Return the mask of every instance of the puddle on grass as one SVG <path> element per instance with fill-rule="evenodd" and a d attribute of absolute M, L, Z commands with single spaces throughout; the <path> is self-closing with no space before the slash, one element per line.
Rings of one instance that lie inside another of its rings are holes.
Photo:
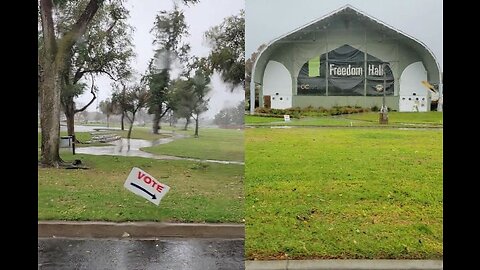
<path fill-rule="evenodd" d="M 75 152 L 80 154 L 101 155 L 121 156 L 140 157 L 167 160 L 185 160 L 201 162 L 205 162 L 225 164 L 231 164 L 244 165 L 244 162 L 232 161 L 210 160 L 206 160 L 165 155 L 154 154 L 142 151 L 140 148 L 154 146 L 169 143 L 177 139 L 188 137 L 180 134 L 173 134 L 172 137 L 158 139 L 153 141 L 138 139 L 127 139 L 123 138 L 109 143 L 109 146 L 89 147 L 80 147 L 75 149 Z"/>

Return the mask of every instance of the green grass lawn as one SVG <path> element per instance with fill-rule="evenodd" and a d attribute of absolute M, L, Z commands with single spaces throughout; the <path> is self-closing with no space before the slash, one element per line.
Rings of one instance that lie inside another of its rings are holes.
<path fill-rule="evenodd" d="M 153 135 L 151 126 L 147 126 L 143 127 L 139 126 L 134 126 L 132 130 L 131 137 L 131 139 L 139 139 L 150 140 L 154 140 L 162 138 L 168 137 L 171 135 L 166 135 L 161 133 L 159 134 L 154 134 Z M 114 133 L 122 137 L 122 138 L 126 138 L 128 133 L 128 126 L 124 131 L 118 130 L 112 130 L 112 133 Z"/>
<path fill-rule="evenodd" d="M 176 140 L 173 142 L 167 144 L 150 147 L 142 148 L 142 150 L 151 153 L 203 159 L 223 160 L 234 161 L 239 161 L 243 162 L 244 158 L 244 131 L 235 129 L 202 128 L 199 131 L 199 138 L 194 138 L 191 130 L 182 133 L 191 135 L 190 137 Z"/>
<path fill-rule="evenodd" d="M 414 112 L 388 112 L 389 118 L 389 123 L 399 123 L 422 124 L 428 124 L 443 125 L 443 112 L 432 111 L 430 112 L 424 112 L 420 113 Z M 378 123 L 379 116 L 379 112 L 368 112 L 370 113 L 352 114 L 347 116 L 347 118 L 352 119 L 358 120 L 369 121 Z"/>
<path fill-rule="evenodd" d="M 244 118 L 245 124 L 252 124 L 263 123 L 280 122 L 284 122 L 284 120 L 283 116 L 281 117 L 264 117 L 252 115 L 245 115 Z"/>
<path fill-rule="evenodd" d="M 245 119 L 245 124 L 254 126 L 271 125 L 302 126 L 345 126 L 343 127 L 352 126 L 380 126 L 384 127 L 393 126 L 399 126 L 399 124 L 417 124 L 441 126 L 443 123 L 443 112 L 407 113 L 389 112 L 389 125 L 379 125 L 379 112 L 370 112 L 368 113 L 351 114 L 335 116 L 313 117 L 306 117 L 298 119 L 292 118 L 290 122 L 284 122 L 283 118 L 265 117 L 248 115 Z"/>
<path fill-rule="evenodd" d="M 442 130 L 405 130 L 368 128 L 364 129 L 336 128 L 314 128 L 275 129 L 258 128 L 246 130 L 245 199 L 246 228 L 245 259 L 346 258 L 430 258 L 443 258 L 443 231 L 442 134 Z"/>
<path fill-rule="evenodd" d="M 116 221 L 160 221 L 183 222 L 232 222 L 241 223 L 244 217 L 243 176 L 243 166 L 202 163 L 187 161 L 177 161 L 159 160 L 131 157 L 95 156 L 78 154 L 74 156 L 65 152 L 61 152 L 62 158 L 66 160 L 80 159 L 90 170 L 74 170 L 38 168 L 38 220 L 93 220 Z M 159 207 L 125 189 L 123 185 L 130 171 L 135 166 L 148 172 L 161 182 L 169 185 L 171 189 L 162 200 Z"/>
<path fill-rule="evenodd" d="M 320 117 L 308 117 L 297 119 L 292 117 L 289 122 L 285 122 L 283 118 L 263 117 L 257 116 L 253 116 L 249 115 L 246 119 L 246 124 L 249 125 L 260 126 L 264 125 L 283 126 L 328 126 L 370 126 L 374 124 L 366 121 L 361 121 L 349 119 L 342 117 L 334 117 L 330 116 Z"/>

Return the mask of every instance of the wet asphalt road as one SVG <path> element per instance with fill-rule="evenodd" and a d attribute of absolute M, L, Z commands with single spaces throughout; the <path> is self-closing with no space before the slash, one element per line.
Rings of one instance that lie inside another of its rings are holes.
<path fill-rule="evenodd" d="M 179 270 L 183 269 L 202 270 L 214 269 L 231 270 L 244 269 L 244 240 L 202 239 L 149 240 L 117 239 L 72 239 L 50 238 L 38 238 L 38 269 L 87 269 L 91 270 L 102 269 L 128 270 L 141 269 Z"/>

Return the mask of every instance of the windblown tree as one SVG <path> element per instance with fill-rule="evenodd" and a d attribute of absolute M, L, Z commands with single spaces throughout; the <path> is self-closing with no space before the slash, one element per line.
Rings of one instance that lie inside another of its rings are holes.
<path fill-rule="evenodd" d="M 112 102 L 119 105 L 122 108 L 120 109 L 125 111 L 125 116 L 128 120 L 130 124 L 129 129 L 127 135 L 127 139 L 131 139 L 131 134 L 135 120 L 136 115 L 138 111 L 146 106 L 149 98 L 149 92 L 144 85 L 140 84 L 135 84 L 130 86 L 126 85 L 124 95 L 120 92 L 114 92 L 112 95 Z"/>
<path fill-rule="evenodd" d="M 131 28 L 126 22 L 128 15 L 128 11 L 118 2 L 107 2 L 97 12 L 92 21 L 91 26 L 86 32 L 81 40 L 75 44 L 69 52 L 69 56 L 66 63 L 66 67 L 63 77 L 62 97 L 61 99 L 62 105 L 67 121 L 67 129 L 69 135 L 74 135 L 74 118 L 75 114 L 85 110 L 93 103 L 96 98 L 96 93 L 94 85 L 94 77 L 100 75 L 107 75 L 110 79 L 115 80 L 128 70 L 130 59 L 134 56 L 131 40 Z M 71 4 L 65 9 L 60 11 L 56 21 L 60 32 L 68 29 L 79 10 L 79 6 Z M 92 97 L 88 103 L 84 106 L 77 108 L 74 99 L 83 94 L 86 89 L 85 84 L 83 83 L 85 75 L 90 75 L 92 86 L 90 90 Z"/>
<path fill-rule="evenodd" d="M 120 123 L 121 121 L 121 130 L 125 130 L 124 121 L 127 110 L 128 103 L 127 100 L 127 86 L 128 80 L 132 78 L 132 73 L 126 73 L 121 79 L 111 84 L 113 91 L 111 101 L 113 105 L 114 113 L 121 116 Z"/>
<path fill-rule="evenodd" d="M 110 99 L 106 99 L 106 100 L 100 102 L 99 107 L 99 108 L 102 113 L 106 115 L 107 119 L 107 129 L 109 126 L 109 117 L 115 113 L 115 108 L 114 103 L 111 102 Z"/>
<path fill-rule="evenodd" d="M 62 76 L 68 68 L 67 63 L 70 55 L 69 53 L 86 31 L 93 19 L 97 11 L 103 4 L 104 0 L 91 0 L 86 3 L 79 16 L 75 18 L 74 22 L 67 31 L 60 31 L 55 27 L 54 18 L 54 9 L 61 9 L 70 4 L 79 4 L 78 1 L 56 0 L 40 0 L 39 5 L 41 21 L 41 37 L 39 46 L 41 50 L 39 62 L 42 66 L 42 75 L 40 89 L 40 114 L 41 136 L 41 163 L 45 166 L 57 167 L 61 165 L 62 161 L 59 154 L 60 121 L 61 103 L 61 91 L 63 84 Z M 56 37 L 57 32 L 63 35 Z"/>
<path fill-rule="evenodd" d="M 194 136 L 198 138 L 199 136 L 199 122 L 201 113 L 202 113 L 208 110 L 208 103 L 209 101 L 208 94 L 211 89 L 210 86 L 210 77 L 201 69 L 196 69 L 193 77 L 189 77 L 185 80 L 180 79 L 176 81 L 174 88 L 174 96 L 176 107 L 176 112 L 182 117 L 186 118 L 187 122 L 185 127 L 187 127 L 191 117 L 195 120 L 195 131 Z"/>
<path fill-rule="evenodd" d="M 190 79 L 180 78 L 172 81 L 170 88 L 172 92 L 172 99 L 176 106 L 173 110 L 173 117 L 177 119 L 185 118 L 185 124 L 183 130 L 187 130 L 191 120 L 192 110 L 191 102 L 190 101 L 191 97 L 191 93 L 190 89 L 192 88 L 192 83 Z"/>
<path fill-rule="evenodd" d="M 161 129 L 160 123 L 165 114 L 172 109 L 172 100 L 169 92 L 170 72 L 173 62 L 178 60 L 186 63 L 190 47 L 187 43 L 182 43 L 182 38 L 188 35 L 188 27 L 185 21 L 185 17 L 182 11 L 176 5 L 172 11 L 160 11 L 155 19 L 154 26 L 151 30 L 155 37 L 154 43 L 157 47 L 155 55 L 149 64 L 147 73 L 143 79 L 148 83 L 150 92 L 149 109 L 149 113 L 154 114 L 152 130 L 154 134 L 158 134 L 158 130 Z"/>
<path fill-rule="evenodd" d="M 244 124 L 244 116 L 245 108 L 244 101 L 242 101 L 234 107 L 225 108 L 221 110 L 215 115 L 214 119 L 214 123 L 220 127 L 239 126 Z"/>
<path fill-rule="evenodd" d="M 241 10 L 239 14 L 228 17 L 219 25 L 213 27 L 206 32 L 205 35 L 212 49 L 209 58 L 212 68 L 220 73 L 224 82 L 230 84 L 232 91 L 236 86 L 240 85 L 244 86 L 245 82 L 245 27 L 244 10 Z"/>

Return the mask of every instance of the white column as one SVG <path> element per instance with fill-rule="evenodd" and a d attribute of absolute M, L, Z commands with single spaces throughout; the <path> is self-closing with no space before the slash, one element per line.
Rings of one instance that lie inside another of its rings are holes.
<path fill-rule="evenodd" d="M 438 100 L 437 111 L 442 112 L 443 110 L 443 83 L 440 82 L 438 86 L 439 92 L 439 98 Z"/>
<path fill-rule="evenodd" d="M 254 114 L 255 104 L 255 87 L 254 76 L 254 72 L 252 69 L 252 75 L 250 85 L 250 114 L 252 115 Z"/>

